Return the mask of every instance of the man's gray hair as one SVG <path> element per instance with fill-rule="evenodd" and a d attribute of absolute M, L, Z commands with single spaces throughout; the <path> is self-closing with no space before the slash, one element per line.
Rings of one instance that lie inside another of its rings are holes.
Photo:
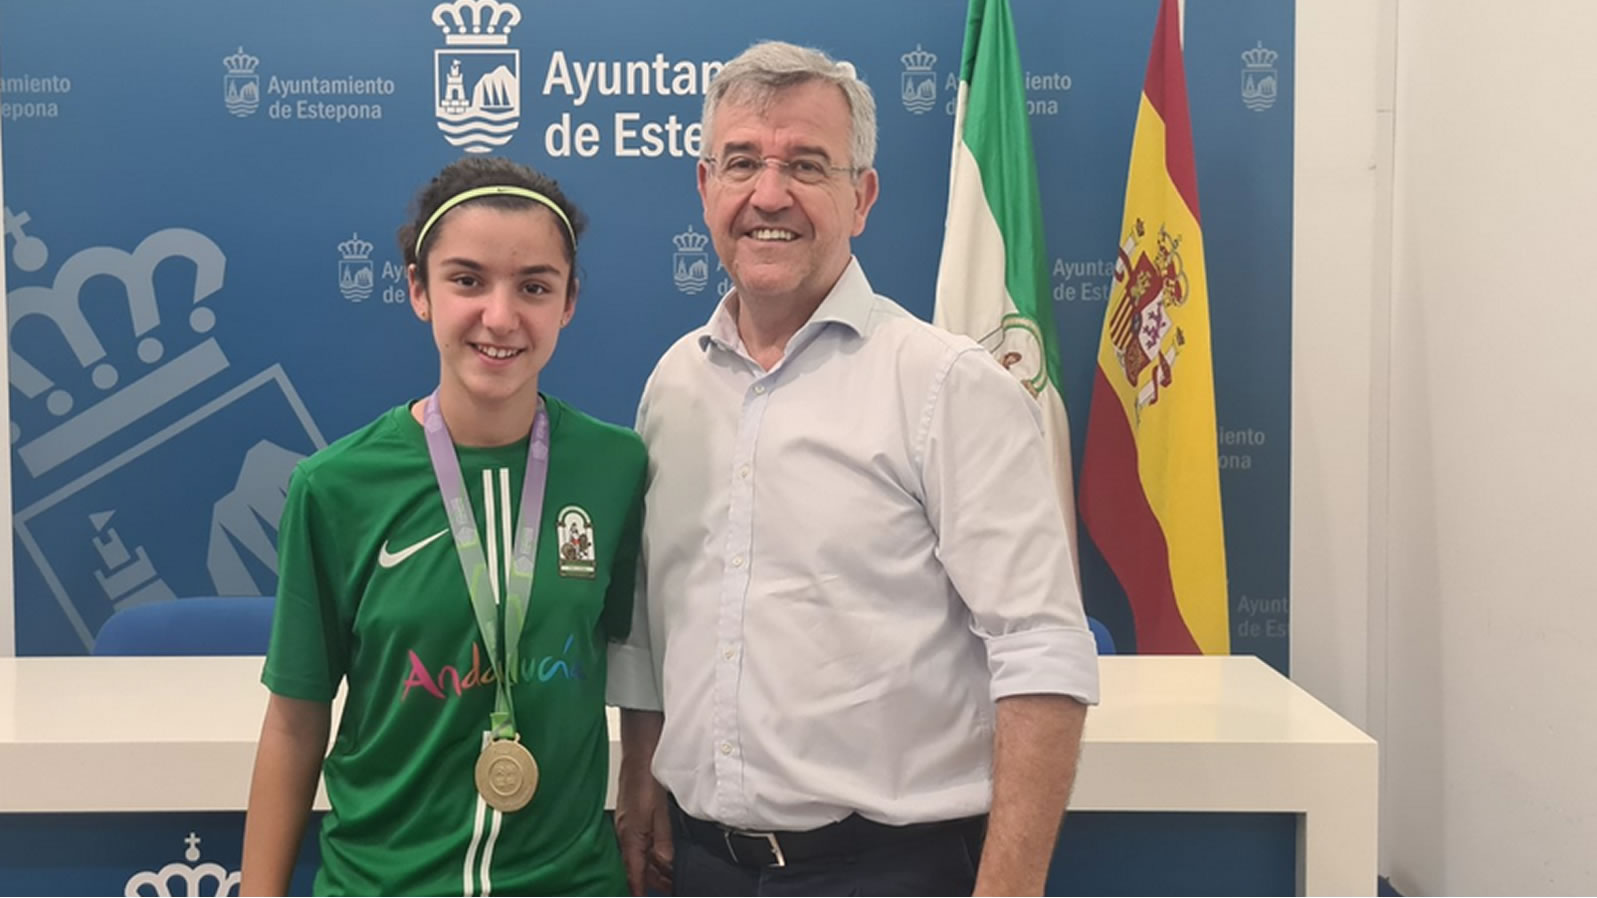
<path fill-rule="evenodd" d="M 876 148 L 876 108 L 870 88 L 858 77 L 854 65 L 845 61 L 836 61 L 821 51 L 778 41 L 765 41 L 753 45 L 728 63 L 714 76 L 706 92 L 701 119 L 702 130 L 701 159 L 708 158 L 714 149 L 706 142 L 712 138 L 714 115 L 722 103 L 764 105 L 783 89 L 814 81 L 828 82 L 840 88 L 851 111 L 851 167 L 859 172 L 872 167 Z"/>

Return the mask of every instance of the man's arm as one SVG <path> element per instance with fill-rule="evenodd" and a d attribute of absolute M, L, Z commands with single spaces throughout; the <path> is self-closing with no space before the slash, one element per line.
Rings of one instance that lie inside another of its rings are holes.
<path fill-rule="evenodd" d="M 986 842 L 975 885 L 978 894 L 1040 894 L 1073 782 L 1086 708 L 1099 700 L 1097 652 L 1081 600 L 1071 528 L 1054 485 L 1053 447 L 1046 441 L 1041 407 L 988 353 L 970 344 L 950 364 L 941 390 L 933 394 L 925 446 L 925 503 L 946 572 L 970 611 L 970 628 L 985 644 L 996 715 L 992 801 Z"/>
<path fill-rule="evenodd" d="M 992 806 L 975 888 L 975 895 L 1041 895 L 1074 780 L 1087 705 L 1069 696 L 1037 694 L 1008 696 L 997 701 Z"/>
<path fill-rule="evenodd" d="M 669 894 L 671 890 L 671 870 L 673 851 L 665 790 L 652 775 L 650 767 L 663 725 L 661 712 L 620 709 L 622 757 L 618 779 L 615 825 L 632 896 L 641 896 L 650 888 Z"/>
<path fill-rule="evenodd" d="M 640 557 L 635 581 L 636 595 L 632 607 L 633 618 L 627 639 L 608 646 L 607 704 L 619 708 L 622 755 L 618 777 L 614 823 L 631 894 L 641 896 L 650 888 L 670 894 L 672 847 L 665 791 L 652 775 L 651 767 L 663 726 L 663 710 L 652 649 L 646 590 L 646 562 Z"/>
<path fill-rule="evenodd" d="M 641 896 L 651 889 L 668 894 L 672 892 L 671 873 L 673 850 L 665 789 L 653 777 L 651 767 L 663 726 L 663 703 L 656 676 L 647 593 L 647 558 L 640 542 L 637 560 L 631 622 L 626 640 L 610 644 L 606 702 L 619 708 L 622 756 L 618 776 L 614 823 L 631 895 Z M 644 388 L 636 418 L 636 431 L 648 441 L 648 411 L 653 383 L 653 374 Z"/>
<path fill-rule="evenodd" d="M 618 776 L 614 822 L 631 894 L 641 896 L 650 888 L 670 894 L 673 851 L 665 790 L 653 777 L 651 766 L 661 735 L 664 719 L 649 640 L 649 630 L 641 574 L 632 630 L 626 642 L 609 644 L 609 676 L 607 684 L 607 703 L 619 708 L 622 754 Z"/>

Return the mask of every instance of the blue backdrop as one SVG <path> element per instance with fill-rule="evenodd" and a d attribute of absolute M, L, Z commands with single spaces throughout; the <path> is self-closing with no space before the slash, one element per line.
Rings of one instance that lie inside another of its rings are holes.
<path fill-rule="evenodd" d="M 754 40 L 770 36 L 819 46 L 856 64 L 879 98 L 881 199 L 855 248 L 877 288 L 929 319 L 946 196 L 952 105 L 967 0 L 814 0 L 802 9 L 712 0 L 507 3 L 475 33 L 470 15 L 432 2 L 290 0 L 223 7 L 191 0 L 9 3 L 0 8 L 0 57 L 12 410 L 16 633 L 19 654 L 82 654 L 114 609 L 179 595 L 271 593 L 282 491 L 294 462 L 395 404 L 426 393 L 438 374 L 427 330 L 407 309 L 394 234 L 418 185 L 469 147 L 485 148 L 553 173 L 591 217 L 580 308 L 544 381 L 547 389 L 605 419 L 629 424 L 643 381 L 663 348 L 707 317 L 726 280 L 705 244 L 692 167 L 705 75 Z M 1211 296 L 1234 652 L 1258 654 L 1284 672 L 1287 662 L 1293 11 L 1287 0 L 1189 0 L 1186 53 Z M 1127 159 L 1158 0 L 1012 0 L 1029 84 L 1068 404 L 1079 461 L 1095 352 L 1119 232 Z M 1122 648 L 1135 647 L 1127 605 L 1094 551 L 1082 547 L 1088 610 L 1109 626 Z"/>

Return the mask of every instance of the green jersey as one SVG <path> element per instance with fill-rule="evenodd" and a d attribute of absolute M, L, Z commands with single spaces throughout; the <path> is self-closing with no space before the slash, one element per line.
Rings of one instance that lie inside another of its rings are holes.
<path fill-rule="evenodd" d="M 520 642 L 519 680 L 511 691 L 516 727 L 540 767 L 539 788 L 528 806 L 509 815 L 489 808 L 475 790 L 474 764 L 486 740 L 497 684 L 475 618 L 420 424 L 404 405 L 305 460 L 293 475 L 280 525 L 278 606 L 262 680 L 276 695 L 329 702 L 347 678 L 345 706 L 322 773 L 331 807 L 321 829 L 322 864 L 314 887 L 321 894 L 624 894 L 626 884 L 615 839 L 604 813 L 610 762 L 604 703 L 607 640 L 623 638 L 630 624 L 646 461 L 641 439 L 548 397 L 550 457 L 532 590 Z M 525 442 L 490 450 L 456 447 L 464 482 L 478 525 L 498 597 L 510 558 L 528 447 Z"/>

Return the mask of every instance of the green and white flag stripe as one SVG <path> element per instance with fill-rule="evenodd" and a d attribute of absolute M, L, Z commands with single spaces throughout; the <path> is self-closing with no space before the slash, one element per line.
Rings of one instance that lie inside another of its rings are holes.
<path fill-rule="evenodd" d="M 1047 258 L 1040 198 L 1020 59 L 1008 0 L 971 0 L 957 98 L 946 227 L 937 283 L 934 324 L 978 340 L 1024 384 L 1040 404 L 1054 466 L 1054 478 L 1073 545 L 1076 533 L 1068 420 L 1059 387 L 1057 340 L 1047 283 Z"/>

